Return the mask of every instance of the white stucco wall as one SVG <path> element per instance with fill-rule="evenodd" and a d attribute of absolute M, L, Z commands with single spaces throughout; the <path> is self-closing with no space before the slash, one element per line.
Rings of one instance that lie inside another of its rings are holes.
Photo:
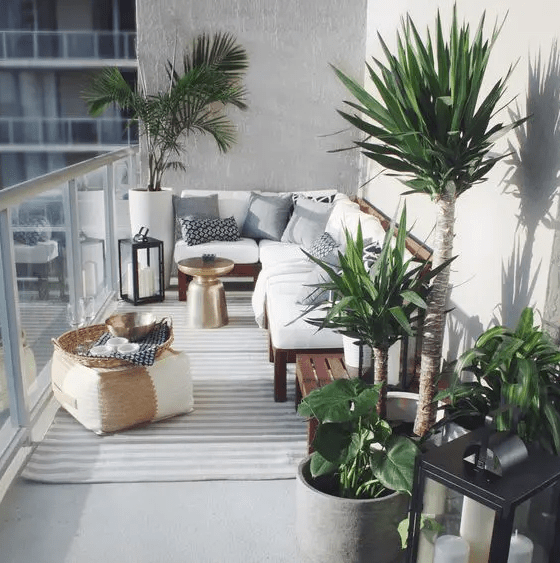
<path fill-rule="evenodd" d="M 484 183 L 474 187 L 458 199 L 454 253 L 459 256 L 453 265 L 450 307 L 456 307 L 449 317 L 445 357 L 450 360 L 493 322 L 515 323 L 522 308 L 529 303 L 545 315 L 557 290 L 557 269 L 549 282 L 556 286 L 546 298 L 555 229 L 549 220 L 540 220 L 548 210 L 558 220 L 557 203 L 553 196 L 545 205 L 537 202 L 539 193 L 555 194 L 560 163 L 560 145 L 557 119 L 560 79 L 558 58 L 553 46 L 560 32 L 560 4 L 549 0 L 536 0 L 529 4 L 520 0 L 487 1 L 479 0 L 457 0 L 459 17 L 476 28 L 484 9 L 487 15 L 487 30 L 489 34 L 497 16 L 500 20 L 510 11 L 489 63 L 487 89 L 504 76 L 511 64 L 518 63 L 508 83 L 507 100 L 517 97 L 510 107 L 525 115 L 529 90 L 535 103 L 529 111 L 534 113 L 527 142 L 520 143 L 514 132 L 496 146 L 496 151 L 507 152 L 509 142 L 515 154 L 496 166 Z M 391 48 L 395 45 L 395 34 L 401 18 L 408 11 L 422 34 L 428 25 L 432 30 L 436 11 L 440 7 L 443 21 L 449 21 L 453 2 L 430 0 L 397 0 L 384 4 L 371 0 L 368 4 L 368 24 L 367 57 L 382 57 L 377 36 L 378 30 Z M 371 182 L 364 195 L 391 215 L 401 200 L 402 183 L 381 175 Z M 428 239 L 434 224 L 435 208 L 427 196 L 406 196 L 410 225 L 414 224 L 414 234 Z M 530 67 L 540 66 L 542 75 L 546 77 L 551 53 L 556 62 L 549 81 L 556 94 L 537 89 L 538 80 L 530 79 Z M 526 196 L 525 219 L 520 222 L 520 190 Z M 536 225 L 534 242 L 527 241 L 527 224 Z M 498 116 L 501 121 L 509 121 L 505 111 Z M 369 178 L 378 172 L 370 163 Z M 512 270 L 511 265 L 517 259 L 518 266 Z M 517 185 L 507 185 L 512 177 Z M 524 247 L 529 252 L 521 257 Z"/>
<path fill-rule="evenodd" d="M 163 182 L 177 191 L 184 187 L 206 189 L 258 189 L 284 191 L 334 187 L 355 193 L 358 181 L 358 157 L 357 153 L 327 154 L 327 150 L 346 145 L 350 136 L 323 137 L 341 129 L 335 108 L 345 92 L 327 64 L 335 63 L 354 75 L 363 69 L 365 42 L 367 0 L 279 0 L 260 2 L 221 0 L 190 1 L 178 0 L 142 0 L 137 2 L 139 62 L 149 87 L 154 88 L 165 83 L 164 62 L 172 56 L 176 36 L 178 40 L 178 54 L 200 32 L 230 31 L 249 52 L 249 68 L 247 82 L 249 111 L 231 110 L 231 115 L 239 127 L 238 144 L 225 155 L 221 155 L 210 137 L 189 138 L 185 162 L 188 174 L 169 172 Z"/>

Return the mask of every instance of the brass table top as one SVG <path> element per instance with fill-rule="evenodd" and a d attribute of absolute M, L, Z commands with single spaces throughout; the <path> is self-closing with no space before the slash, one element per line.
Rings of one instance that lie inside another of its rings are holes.
<path fill-rule="evenodd" d="M 231 271 L 234 266 L 234 261 L 224 258 L 217 257 L 210 261 L 203 260 L 202 257 L 195 257 L 182 260 L 177 263 L 179 270 L 189 276 L 199 276 L 208 277 L 225 275 Z"/>

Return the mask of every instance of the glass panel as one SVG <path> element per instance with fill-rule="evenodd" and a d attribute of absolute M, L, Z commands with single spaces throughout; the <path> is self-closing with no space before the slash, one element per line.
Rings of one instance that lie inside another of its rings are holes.
<path fill-rule="evenodd" d="M 68 39 L 68 56 L 71 58 L 90 58 L 95 56 L 94 43 L 94 37 L 90 34 L 71 34 L 69 33 L 67 37 Z"/>
<path fill-rule="evenodd" d="M 65 126 L 67 122 L 56 119 L 52 120 L 48 120 L 43 122 L 43 131 L 44 141 L 48 143 L 68 143 L 68 139 L 66 133 L 67 129 Z"/>
<path fill-rule="evenodd" d="M 14 119 L 14 142 L 23 144 L 30 143 L 39 143 L 40 139 L 40 120 L 35 120 L 31 121 L 25 120 Z"/>
<path fill-rule="evenodd" d="M 43 33 L 38 35 L 38 52 L 40 57 L 59 57 L 62 50 L 61 47 L 61 36 L 55 33 L 49 34 Z"/>
<path fill-rule="evenodd" d="M 5 368 L 4 349 L 2 345 L 3 340 L 1 328 L 0 330 L 0 427 L 1 429 L 10 417 L 10 410 L 8 396 L 8 389 Z M 3 444 L 0 444 L 0 452 L 2 449 Z"/>
<path fill-rule="evenodd" d="M 10 135 L 9 133 L 10 129 L 10 125 L 8 121 L 7 120 L 4 120 L 0 121 L 0 143 L 5 144 L 9 144 L 10 142 Z"/>
<path fill-rule="evenodd" d="M 50 385 L 50 372 L 48 364 L 52 354 L 52 339 L 68 330 L 66 319 L 66 303 L 68 299 L 68 286 L 67 265 L 65 258 L 66 251 L 67 229 L 64 217 L 62 190 L 58 188 L 26 202 L 12 209 L 11 217 L 18 288 L 18 303 L 24 338 L 23 358 L 24 366 L 23 380 L 29 408 L 33 408 L 46 388 Z"/>
<path fill-rule="evenodd" d="M 96 125 L 97 125 L 94 121 L 84 120 L 78 121 L 73 121 L 71 125 L 72 135 L 72 141 L 75 143 L 97 143 L 97 130 Z"/>
<path fill-rule="evenodd" d="M 559 488 L 557 484 L 544 490 L 518 507 L 515 514 L 514 527 L 514 532 L 510 549 L 510 557 L 512 549 L 517 553 L 532 549 L 533 555 L 531 560 L 535 563 L 548 562 L 554 541 L 556 521 L 556 508 L 558 504 Z"/>
<path fill-rule="evenodd" d="M 416 562 L 446 561 L 445 557 L 449 557 L 454 550 L 461 550 L 465 542 L 460 540 L 454 541 L 448 537 L 463 538 L 469 545 L 471 554 L 475 552 L 474 561 L 488 561 L 489 551 L 496 512 L 455 491 L 449 489 L 443 485 L 427 478 L 425 486 L 422 515 L 429 519 L 420 534 Z M 452 550 L 448 554 L 445 550 Z"/>
<path fill-rule="evenodd" d="M 98 39 L 99 43 L 98 45 L 100 58 L 105 58 L 110 59 L 115 58 L 115 37 L 113 33 L 98 33 Z"/>
<path fill-rule="evenodd" d="M 33 57 L 33 34 L 29 33 L 15 33 L 7 35 L 7 41 L 8 57 L 13 58 L 28 58 Z"/>

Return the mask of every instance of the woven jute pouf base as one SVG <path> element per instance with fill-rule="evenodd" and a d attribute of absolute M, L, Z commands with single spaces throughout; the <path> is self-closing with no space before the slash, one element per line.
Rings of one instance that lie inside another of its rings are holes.
<path fill-rule="evenodd" d="M 141 421 L 151 421 L 156 417 L 157 409 L 157 400 L 154 386 L 146 368 L 142 367 L 136 367 L 127 369 L 110 371 L 100 373 L 99 386 L 99 396 L 102 432 L 111 432 L 134 425 Z"/>

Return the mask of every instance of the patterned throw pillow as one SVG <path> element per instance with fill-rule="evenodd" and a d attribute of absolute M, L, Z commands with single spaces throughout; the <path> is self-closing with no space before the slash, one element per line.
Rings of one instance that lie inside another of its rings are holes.
<path fill-rule="evenodd" d="M 295 206 L 299 198 L 310 199 L 317 202 L 326 203 L 332 204 L 338 191 L 335 190 L 327 190 L 318 193 L 310 192 L 293 192 L 292 197 L 294 206 Z"/>
<path fill-rule="evenodd" d="M 182 239 L 190 246 L 201 244 L 213 241 L 223 241 L 232 242 L 240 239 L 239 230 L 234 216 L 223 219 L 215 218 L 208 218 L 186 217 L 180 219 Z"/>
<path fill-rule="evenodd" d="M 377 260 L 382 250 L 382 248 L 379 242 L 375 241 L 369 243 L 365 242 L 363 252 L 363 260 L 367 271 L 369 272 Z"/>
<path fill-rule="evenodd" d="M 14 242 L 30 246 L 35 246 L 40 242 L 50 240 L 51 234 L 51 226 L 46 218 L 38 218 L 34 220 L 30 220 L 26 225 L 20 225 L 21 227 L 25 226 L 26 230 L 18 231 L 14 230 L 13 235 Z"/>
<path fill-rule="evenodd" d="M 336 250 L 337 250 L 339 246 L 329 232 L 325 232 L 313 242 L 308 251 L 313 257 L 326 261 L 327 257 L 337 256 Z"/>

